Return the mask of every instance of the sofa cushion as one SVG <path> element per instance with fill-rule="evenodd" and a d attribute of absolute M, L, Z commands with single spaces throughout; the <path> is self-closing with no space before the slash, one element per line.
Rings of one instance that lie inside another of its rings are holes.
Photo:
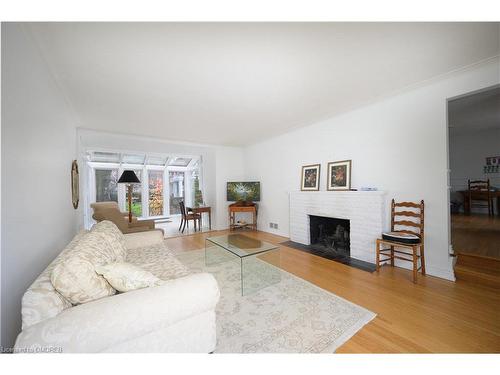
<path fill-rule="evenodd" d="M 125 236 L 117 226 L 111 221 L 106 220 L 98 223 L 93 226 L 91 230 L 92 233 L 98 233 L 109 248 L 112 250 L 116 257 L 116 261 L 120 262 L 125 260 L 126 256 L 125 240 Z"/>
<path fill-rule="evenodd" d="M 159 230 L 154 230 L 150 231 L 138 232 L 132 233 L 128 233 L 125 237 L 125 247 L 128 253 L 131 249 L 140 248 L 162 244 L 164 240 L 163 232 Z"/>
<path fill-rule="evenodd" d="M 161 242 L 156 244 L 140 248 L 129 249 L 127 255 L 126 261 L 142 268 L 150 272 L 154 275 L 162 280 L 170 280 L 186 276 L 190 274 L 189 269 L 180 262 L 177 259 L 166 247 L 163 242 Z"/>
<path fill-rule="evenodd" d="M 103 239 L 102 234 L 91 231 L 79 241 L 73 250 L 65 254 L 61 262 L 56 265 L 51 275 L 51 282 L 56 290 L 74 305 L 83 303 L 115 294 L 116 292 L 103 277 L 95 272 L 95 266 L 99 265 L 103 265 L 115 262 L 117 258 L 115 253 Z"/>
<path fill-rule="evenodd" d="M 65 254 L 73 250 L 82 238 L 86 235 L 87 231 L 83 230 L 77 234 L 61 253 L 60 253 L 38 277 L 27 290 L 22 297 L 22 330 L 30 326 L 38 323 L 42 321 L 56 316 L 64 310 L 73 305 L 57 291 L 52 284 L 50 278 L 53 270 L 62 260 Z"/>
<path fill-rule="evenodd" d="M 148 271 L 130 263 L 122 262 L 117 262 L 106 265 L 95 267 L 97 273 L 103 276 L 113 288 L 120 292 L 125 292 L 143 288 L 161 285 L 163 281 Z"/>

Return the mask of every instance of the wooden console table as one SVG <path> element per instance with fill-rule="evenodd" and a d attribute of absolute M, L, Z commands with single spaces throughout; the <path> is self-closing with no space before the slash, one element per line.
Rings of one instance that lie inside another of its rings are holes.
<path fill-rule="evenodd" d="M 233 204 L 228 207 L 230 226 L 230 230 L 234 230 L 234 229 L 248 226 L 254 230 L 257 230 L 257 207 L 255 204 L 246 206 L 238 205 Z M 236 224 L 236 212 L 252 212 L 252 223 L 243 226 Z"/>
<path fill-rule="evenodd" d="M 204 207 L 186 207 L 186 209 L 189 213 L 190 211 L 196 214 L 200 214 L 200 229 L 201 231 L 202 223 L 202 219 L 203 213 L 208 213 L 209 224 L 209 228 L 211 231 L 211 207 L 207 206 L 202 206 Z"/>

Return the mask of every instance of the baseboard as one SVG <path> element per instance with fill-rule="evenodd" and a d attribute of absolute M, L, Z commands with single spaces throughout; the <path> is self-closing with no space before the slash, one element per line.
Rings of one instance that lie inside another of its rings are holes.
<path fill-rule="evenodd" d="M 260 227 L 257 227 L 257 230 L 263 232 L 264 232 L 275 235 L 280 236 L 287 238 L 289 238 L 289 234 L 278 230 L 272 230 L 264 229 Z M 229 230 L 229 226 L 217 226 L 216 228 L 215 226 L 215 230 Z"/>
<path fill-rule="evenodd" d="M 435 267 L 431 265 L 426 265 L 426 273 L 429 275 L 455 282 L 456 280 L 455 275 L 453 269 L 449 269 L 451 270 Z"/>
<path fill-rule="evenodd" d="M 267 228 L 265 229 L 258 227 L 257 230 L 263 232 L 264 232 L 275 235 L 280 236 L 287 238 L 289 238 L 289 234 L 288 233 L 282 232 L 278 230 L 270 230 Z"/>

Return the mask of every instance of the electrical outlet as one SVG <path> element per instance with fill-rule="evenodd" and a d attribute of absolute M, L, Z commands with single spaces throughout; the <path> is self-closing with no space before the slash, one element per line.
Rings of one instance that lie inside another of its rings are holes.
<path fill-rule="evenodd" d="M 270 228 L 274 228 L 274 223 L 271 223 L 270 221 L 269 226 Z"/>
<path fill-rule="evenodd" d="M 274 225 L 274 229 L 278 229 L 278 225 L 276 222 Z"/>

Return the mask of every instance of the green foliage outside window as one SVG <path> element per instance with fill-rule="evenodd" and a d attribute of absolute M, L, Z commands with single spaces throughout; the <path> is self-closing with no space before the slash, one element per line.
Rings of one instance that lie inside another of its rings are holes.
<path fill-rule="evenodd" d="M 132 202 L 132 211 L 133 215 L 138 217 L 142 216 L 142 206 L 141 202 Z"/>
<path fill-rule="evenodd" d="M 194 206 L 197 207 L 201 206 L 203 205 L 203 201 L 202 192 L 200 189 L 198 176 L 197 175 L 194 179 L 193 187 L 194 193 Z"/>
<path fill-rule="evenodd" d="M 163 172 L 150 172 L 149 187 L 149 216 L 159 216 L 163 215 L 163 209 L 164 199 L 163 192 L 164 188 L 163 181 Z"/>

